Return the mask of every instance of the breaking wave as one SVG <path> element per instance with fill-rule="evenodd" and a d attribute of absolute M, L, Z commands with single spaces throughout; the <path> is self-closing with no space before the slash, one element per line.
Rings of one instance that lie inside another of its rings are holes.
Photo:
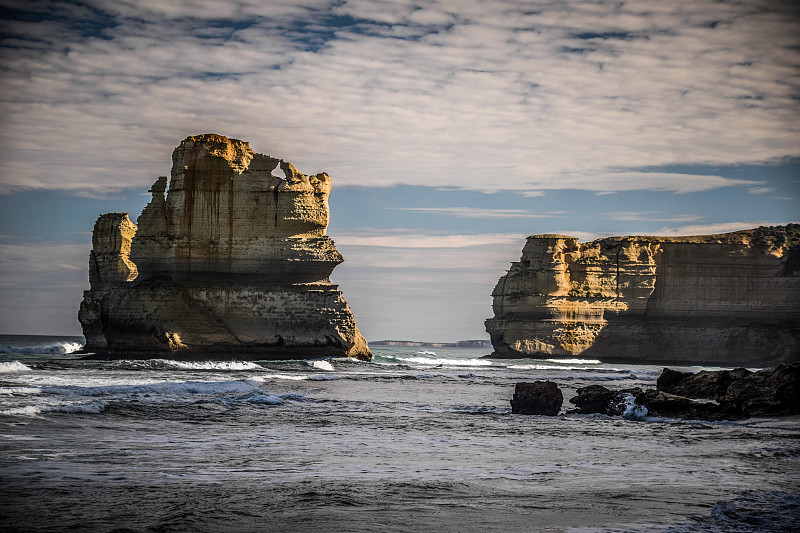
<path fill-rule="evenodd" d="M 0 411 L 0 415 L 13 416 L 36 416 L 42 414 L 51 412 L 73 414 L 98 414 L 105 410 L 109 403 L 102 400 L 95 400 L 93 401 L 73 404 L 51 405 L 38 405 L 13 408 Z"/>
<path fill-rule="evenodd" d="M 32 371 L 33 369 L 22 363 L 18 361 L 11 361 L 9 362 L 0 362 L 0 373 L 24 372 L 28 371 Z"/>
<path fill-rule="evenodd" d="M 475 358 L 471 359 L 466 359 L 444 358 L 431 356 L 419 355 L 409 356 L 398 355 L 394 356 L 383 356 L 373 357 L 373 362 L 387 364 L 417 365 L 436 366 L 465 366 L 469 367 L 476 366 L 493 366 L 492 362 L 486 359 Z"/>
<path fill-rule="evenodd" d="M 240 371 L 263 370 L 263 367 L 253 362 L 232 360 L 228 361 L 182 361 L 167 359 L 149 359 L 145 360 L 125 359 L 110 363 L 110 366 L 116 369 L 137 370 L 173 370 L 210 371 Z"/>
<path fill-rule="evenodd" d="M 243 394 L 261 390 L 256 384 L 245 380 L 239 381 L 221 381 L 211 382 L 197 381 L 175 382 L 168 381 L 149 384 L 124 384 L 100 386 L 82 386 L 74 385 L 42 387 L 42 391 L 46 394 L 88 396 L 123 395 L 151 395 L 155 394 L 173 396 L 181 396 L 195 394 L 204 395 L 227 394 Z"/>
<path fill-rule="evenodd" d="M 0 345 L 0 353 L 28 355 L 64 355 L 76 352 L 83 348 L 82 343 L 72 342 L 62 342 L 57 344 L 41 346 L 43 345 L 19 346 Z"/>
<path fill-rule="evenodd" d="M 311 362 L 313 367 L 320 370 L 329 371 L 333 371 L 334 369 L 333 365 L 329 362 L 324 360 L 316 360 Z"/>

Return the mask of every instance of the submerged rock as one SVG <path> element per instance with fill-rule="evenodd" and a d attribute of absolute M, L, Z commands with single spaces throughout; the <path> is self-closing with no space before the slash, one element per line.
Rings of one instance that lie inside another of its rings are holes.
<path fill-rule="evenodd" d="M 722 366 L 771 366 L 800 360 L 800 223 L 777 227 L 765 227 L 725 234 L 687 237 L 612 237 L 581 244 L 576 237 L 554 234 L 528 236 L 520 258 L 498 282 L 492 294 L 494 316 L 485 322 L 497 357 L 577 356 L 608 361 L 678 364 L 712 364 Z"/>
<path fill-rule="evenodd" d="M 546 381 L 536 381 L 534 382 L 522 382 L 516 383 L 514 395 L 511 401 L 512 413 L 516 414 L 531 415 L 543 415 L 554 416 L 558 414 L 563 402 L 563 394 L 554 382 Z"/>
<path fill-rule="evenodd" d="M 210 133 L 186 138 L 174 151 L 171 178 L 161 177 L 151 187 L 152 198 L 134 225 L 126 213 L 102 214 L 95 225 L 89 264 L 90 290 L 85 292 L 79 315 L 87 342 L 84 350 L 100 356 L 126 356 L 164 352 L 183 358 L 217 355 L 241 358 L 271 358 L 349 356 L 367 360 L 372 356 L 339 289 L 328 280 L 332 270 L 344 260 L 326 233 L 329 216 L 328 198 L 331 186 L 328 174 L 304 175 L 286 161 L 254 152 L 246 142 Z"/>

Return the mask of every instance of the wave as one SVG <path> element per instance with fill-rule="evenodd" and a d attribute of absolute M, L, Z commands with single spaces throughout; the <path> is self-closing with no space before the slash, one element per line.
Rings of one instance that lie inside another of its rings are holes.
<path fill-rule="evenodd" d="M 240 371 L 263 370 L 263 367 L 253 362 L 232 360 L 228 361 L 182 361 L 167 359 L 125 360 L 114 361 L 109 364 L 112 368 L 126 370 L 177 370 L 218 371 Z"/>
<path fill-rule="evenodd" d="M 0 388 L 0 395 L 16 396 L 33 395 L 42 394 L 42 389 L 38 387 L 22 387 L 6 387 Z"/>
<path fill-rule="evenodd" d="M 196 394 L 204 395 L 225 394 L 242 394 L 260 391 L 259 387 L 253 382 L 246 380 L 238 380 L 236 381 L 217 381 L 211 382 L 197 381 L 175 382 L 158 382 L 150 384 L 125 384 L 98 386 L 80 386 L 74 385 L 41 387 L 44 394 L 88 396 L 123 395 L 151 395 L 155 394 L 177 396 Z"/>
<path fill-rule="evenodd" d="M 630 420 L 642 421 L 647 420 L 648 410 L 647 408 L 641 405 L 636 405 L 635 398 L 631 393 L 625 393 L 622 398 L 620 403 L 620 407 L 623 407 L 622 414 L 623 417 Z"/>
<path fill-rule="evenodd" d="M 301 395 L 293 393 L 277 394 L 256 393 L 237 400 L 238 402 L 245 403 L 267 405 L 283 405 L 287 400 L 292 401 L 307 402 L 312 400 Z"/>
<path fill-rule="evenodd" d="M 28 355 L 64 355 L 76 352 L 82 349 L 83 344 L 75 342 L 62 342 L 57 344 L 49 345 L 16 346 L 0 345 L 0 353 Z"/>
<path fill-rule="evenodd" d="M 105 410 L 109 403 L 102 400 L 93 400 L 95 401 L 73 404 L 51 405 L 39 405 L 14 408 L 0 411 L 0 415 L 13 416 L 35 416 L 46 413 L 51 412 L 73 414 L 98 414 Z"/>
<path fill-rule="evenodd" d="M 186 361 L 166 360 L 162 359 L 157 361 L 167 368 L 191 370 L 216 370 L 233 371 L 256 370 L 263 368 L 254 362 L 244 361 L 198 361 L 190 362 Z"/>
<path fill-rule="evenodd" d="M 545 359 L 546 362 L 561 364 L 577 364 L 581 365 L 588 364 L 601 364 L 603 361 L 592 359 L 579 359 L 567 358 L 565 359 Z"/>
<path fill-rule="evenodd" d="M 333 365 L 329 361 L 323 360 L 316 360 L 311 362 L 311 366 L 317 369 L 328 371 L 333 371 L 334 369 Z"/>
<path fill-rule="evenodd" d="M 494 364 L 490 360 L 476 358 L 472 359 L 456 359 L 433 357 L 419 357 L 413 356 L 409 357 L 405 356 L 396 356 L 391 358 L 403 364 L 425 365 L 436 366 L 491 366 Z"/>
<path fill-rule="evenodd" d="M 0 362 L 0 373 L 25 372 L 29 371 L 33 371 L 33 369 L 22 363 L 18 361 L 7 361 L 5 362 Z"/>

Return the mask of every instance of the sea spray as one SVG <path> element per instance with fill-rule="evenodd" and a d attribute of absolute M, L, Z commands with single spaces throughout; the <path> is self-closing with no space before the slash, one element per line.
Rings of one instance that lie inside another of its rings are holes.
<path fill-rule="evenodd" d="M 630 393 L 625 393 L 620 400 L 618 408 L 624 418 L 632 420 L 642 421 L 646 419 L 648 412 L 646 407 L 637 404 L 634 395 Z"/>

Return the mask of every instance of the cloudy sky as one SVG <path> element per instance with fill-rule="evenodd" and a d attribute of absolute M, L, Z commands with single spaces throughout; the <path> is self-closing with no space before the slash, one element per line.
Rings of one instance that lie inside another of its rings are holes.
<path fill-rule="evenodd" d="M 87 260 L 93 223 L 99 212 L 128 211 L 135 220 L 148 199 L 147 189 L 157 176 L 169 173 L 171 151 L 187 135 L 212 132 L 249 141 L 254 150 L 292 161 L 303 173 L 329 172 L 333 181 L 330 234 L 347 260 L 334 273 L 366 337 L 435 340 L 486 338 L 482 321 L 491 315 L 490 292 L 511 261 L 518 259 L 526 234 L 561 232 L 587 239 L 616 234 L 696 234 L 786 223 L 800 219 L 800 6 L 796 1 L 648 0 L 276 0 L 0 0 L 0 333 L 80 334 L 76 311 L 87 284 Z"/>

